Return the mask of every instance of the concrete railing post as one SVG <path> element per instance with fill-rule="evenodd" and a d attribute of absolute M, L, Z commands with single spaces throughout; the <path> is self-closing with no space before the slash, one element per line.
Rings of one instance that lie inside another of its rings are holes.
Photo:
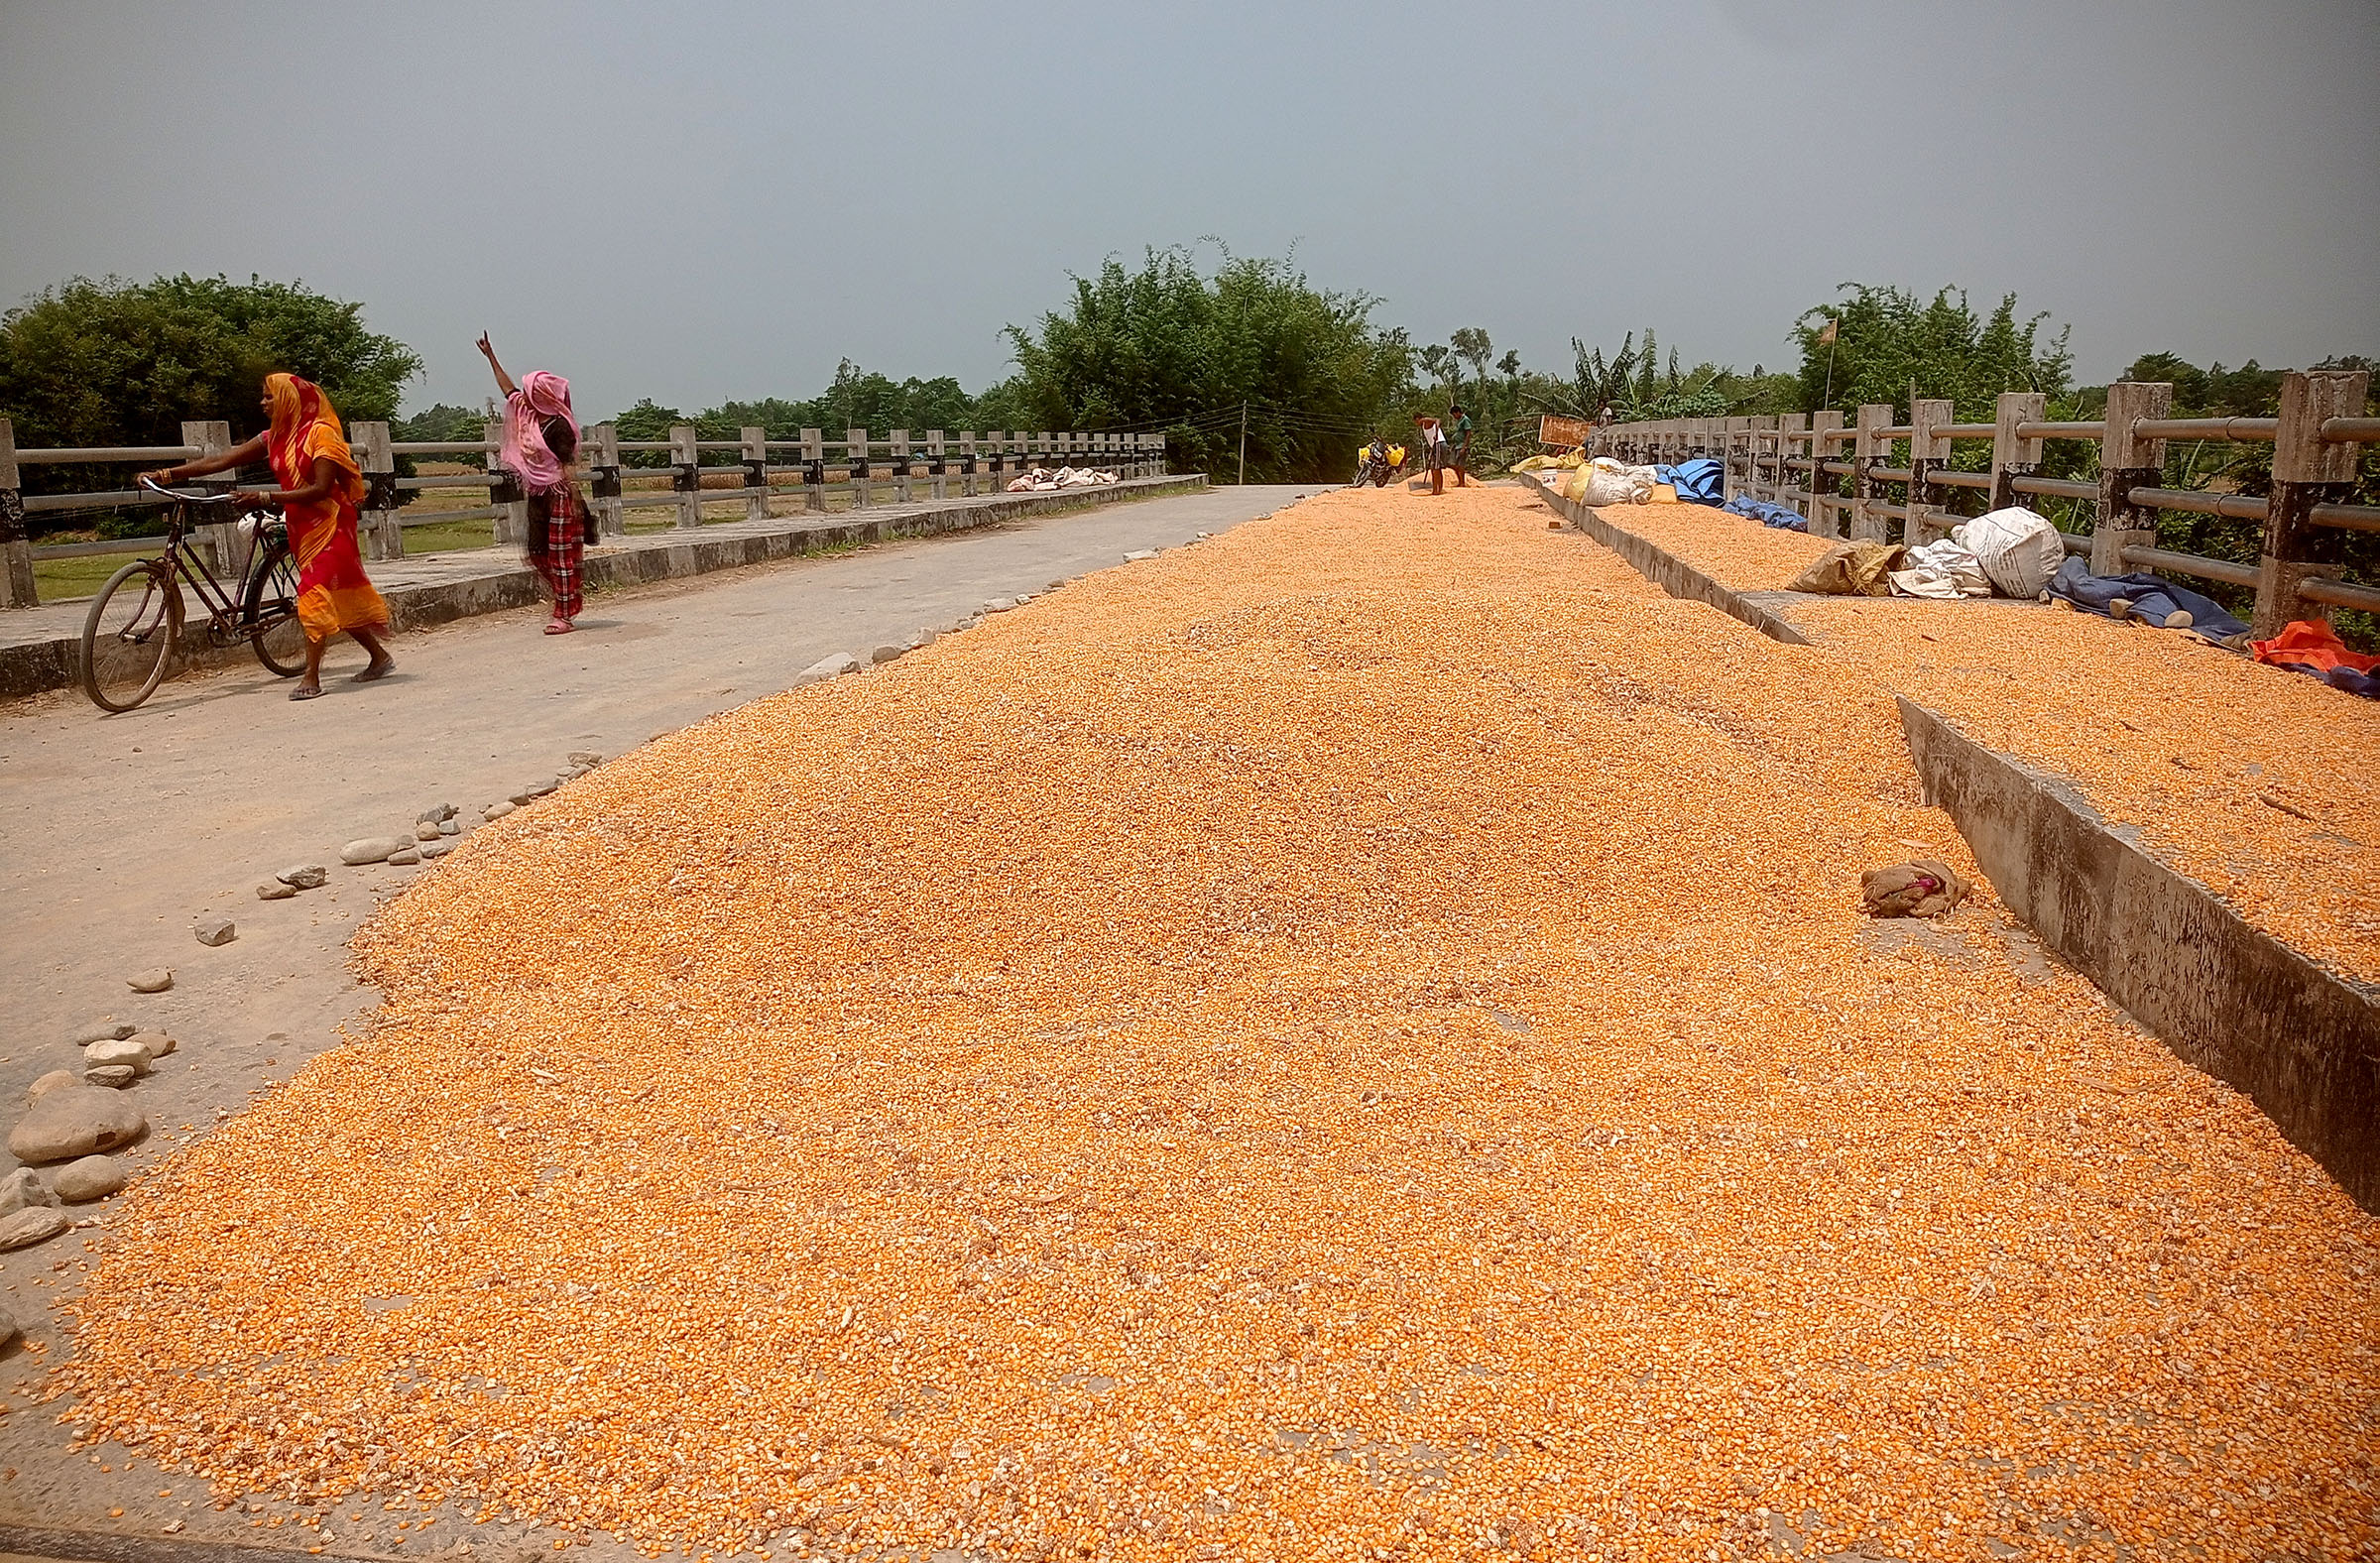
<path fill-rule="evenodd" d="M 237 570 L 235 522 L 201 524 L 195 531 L 203 537 L 212 568 L 219 574 L 231 574 Z M 181 423 L 181 438 L 185 447 L 194 447 L 202 457 L 216 457 L 232 447 L 229 423 L 223 421 L 196 421 Z M 225 492 L 237 485 L 237 471 L 230 471 L 202 480 L 196 486 L 208 492 Z"/>
<path fill-rule="evenodd" d="M 2156 544 L 2156 512 L 2134 507 L 2129 499 L 2131 488 L 2160 486 L 2165 455 L 2165 441 L 2135 437 L 2131 424 L 2142 419 L 2164 419 L 2171 411 L 2173 387 L 2166 383 L 2118 382 L 2108 387 L 2100 459 L 2099 498 L 2090 558 L 2093 575 L 2124 574 L 2123 550 Z"/>
<path fill-rule="evenodd" d="M 868 428 L 847 428 L 845 448 L 853 492 L 853 509 L 867 508 L 871 504 L 873 470 Z"/>
<path fill-rule="evenodd" d="M 1793 463 L 1809 438 L 1809 420 L 1807 415 L 1780 415 L 1776 442 L 1776 461 L 1773 491 L 1770 496 L 1774 502 L 1796 508 L 1807 518 L 1810 514 L 1807 492 L 1802 481 L 1795 476 Z"/>
<path fill-rule="evenodd" d="M 2021 424 L 2046 421 L 2047 395 L 2041 392 L 2002 392 L 1996 400 L 1991 468 L 1990 509 L 1997 510 L 2025 504 L 2026 496 L 2020 496 L 2012 486 L 2012 479 L 2036 473 L 2043 457 L 2043 440 L 2022 438 L 2017 431 Z"/>
<path fill-rule="evenodd" d="M 942 429 L 928 429 L 926 436 L 926 453 L 932 498 L 938 502 L 948 499 L 946 449 L 946 435 Z"/>
<path fill-rule="evenodd" d="M 1911 480 L 1908 485 L 1907 522 L 1903 539 L 1913 546 L 1929 543 L 1947 536 L 1950 527 L 1941 509 L 1930 501 L 1928 473 L 1949 462 L 1951 441 L 1935 431 L 1954 421 L 1954 404 L 1947 400 L 1919 400 L 1912 403 L 1910 457 Z"/>
<path fill-rule="evenodd" d="M 901 427 L 891 430 L 889 435 L 895 499 L 896 504 L 907 505 L 912 498 L 911 471 L 911 446 L 908 429 Z"/>
<path fill-rule="evenodd" d="M 1843 537 L 1842 515 L 1844 508 L 1841 495 L 1839 476 L 1822 469 L 1840 454 L 1844 416 L 1841 410 L 1827 409 L 1811 415 L 1812 422 L 1809 516 L 1812 536 L 1833 539 Z"/>
<path fill-rule="evenodd" d="M 2321 573 L 2343 540 L 2341 531 L 2314 527 L 2310 515 L 2316 504 L 2348 502 L 2354 490 L 2361 444 L 2323 440 L 2320 432 L 2325 419 L 2364 417 L 2370 377 L 2367 371 L 2289 372 L 2283 379 L 2272 464 L 2272 486 L 2259 564 L 2259 577 L 2252 629 L 2258 639 L 2273 638 L 2292 621 L 2323 617 L 2327 610 L 2299 595 L 2305 579 Z"/>
<path fill-rule="evenodd" d="M 747 521 L 764 521 L 770 518 L 769 472 L 766 428 L 758 426 L 741 426 L 739 433 L 745 485 L 746 517 Z"/>
<path fill-rule="evenodd" d="M 38 592 L 35 578 L 12 420 L 0 415 L 0 607 L 12 609 L 38 607 Z"/>
<path fill-rule="evenodd" d="M 1880 541 L 1889 541 L 1889 518 L 1881 513 L 1883 481 L 1872 476 L 1872 468 L 1883 464 L 1892 442 L 1879 437 L 1876 431 L 1891 425 L 1893 407 L 1873 404 L 1859 406 L 1855 421 L 1853 496 L 1850 519 L 1852 540 Z"/>
<path fill-rule="evenodd" d="M 367 490 L 360 507 L 359 526 L 369 558 L 377 561 L 404 557 L 404 542 L 390 426 L 386 421 L 359 421 L 349 424 L 350 445 Z"/>
<path fill-rule="evenodd" d="M 596 516 L 599 538 L 616 539 L 626 536 L 625 510 L 623 498 L 621 457 L 616 424 L 607 421 L 583 431 L 581 447 L 582 459 L 589 468 L 593 510 Z"/>
<path fill-rule="evenodd" d="M 675 525 L 680 530 L 697 529 L 701 524 L 700 457 L 697 430 L 691 424 L 671 425 L 669 437 L 676 510 Z"/>
<path fill-rule="evenodd" d="M 504 424 L 501 419 L 489 419 L 483 424 L 483 459 L 490 481 L 490 502 L 496 513 L 493 522 L 493 541 L 498 544 L 523 544 L 527 539 L 527 504 L 519 476 L 501 465 L 501 449 Z"/>
<path fill-rule="evenodd" d="M 824 441 L 822 428 L 804 426 L 800 431 L 805 511 L 811 514 L 824 514 L 826 510 Z"/>

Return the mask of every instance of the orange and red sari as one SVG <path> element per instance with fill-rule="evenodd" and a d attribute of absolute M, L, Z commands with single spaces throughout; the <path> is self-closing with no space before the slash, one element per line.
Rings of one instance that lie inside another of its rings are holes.
<path fill-rule="evenodd" d="M 272 407 L 272 427 L 267 439 L 268 456 L 279 486 L 289 491 L 309 485 L 316 460 L 328 460 L 338 471 L 338 482 L 330 496 L 318 501 L 287 503 L 284 508 L 299 584 L 298 617 L 306 639 L 319 645 L 343 631 L 384 629 L 389 623 L 388 606 L 366 576 L 359 543 L 359 505 L 366 489 L 335 411 L 319 388 L 298 376 L 276 372 L 265 381 Z"/>

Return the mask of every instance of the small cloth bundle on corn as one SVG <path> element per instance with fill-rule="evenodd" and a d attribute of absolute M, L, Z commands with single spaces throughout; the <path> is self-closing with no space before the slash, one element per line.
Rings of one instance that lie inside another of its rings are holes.
<path fill-rule="evenodd" d="M 1860 541 L 1837 543 L 1805 569 L 1787 588 L 1793 591 L 1837 595 L 1889 596 L 1889 573 L 1905 568 L 1909 550 L 1900 544 Z"/>
<path fill-rule="evenodd" d="M 1955 908 L 1968 892 L 1964 882 L 1945 864 L 1929 859 L 1866 871 L 1861 876 L 1862 909 L 1871 916 L 1938 916 Z"/>

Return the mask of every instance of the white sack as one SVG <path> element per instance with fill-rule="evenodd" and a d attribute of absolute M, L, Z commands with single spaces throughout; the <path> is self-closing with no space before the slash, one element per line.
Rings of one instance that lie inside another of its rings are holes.
<path fill-rule="evenodd" d="M 1952 539 L 1973 552 L 1993 586 L 2008 596 L 2026 599 L 2038 597 L 2049 585 L 2066 558 L 2063 537 L 2048 520 L 2022 507 L 2011 507 L 1989 513 L 1953 529 Z"/>

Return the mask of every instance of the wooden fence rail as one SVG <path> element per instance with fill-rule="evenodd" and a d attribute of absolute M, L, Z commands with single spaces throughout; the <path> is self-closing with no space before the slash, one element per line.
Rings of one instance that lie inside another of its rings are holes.
<path fill-rule="evenodd" d="M 603 537 L 622 536 L 629 509 L 671 509 L 679 528 L 699 527 L 703 504 L 743 499 L 745 520 L 767 520 L 772 496 L 799 493 L 809 513 L 825 513 L 829 485 L 845 486 L 855 509 L 880 503 L 879 484 L 889 484 L 891 503 L 907 504 L 923 492 L 934 501 L 1001 492 L 1010 480 L 1036 467 L 1076 466 L 1134 477 L 1166 471 L 1163 435 L 1144 432 L 1065 431 L 928 431 L 848 429 L 831 439 L 821 429 L 803 428 L 796 439 L 772 439 L 762 427 L 746 427 L 734 440 L 700 439 L 693 425 L 675 424 L 666 440 L 621 440 L 612 422 L 584 426 L 579 460 Z M 371 558 L 402 557 L 405 529 L 487 519 L 499 543 L 520 541 L 527 532 L 527 504 L 517 476 L 499 465 L 501 425 L 490 421 L 480 441 L 396 441 L 384 421 L 351 422 L 348 443 L 367 482 L 359 529 Z M 184 422 L 180 446 L 18 449 L 11 421 L 0 416 L 0 608 L 36 607 L 34 559 L 130 552 L 163 545 L 163 536 L 35 547 L 26 534 L 27 515 L 146 507 L 166 503 L 138 488 L 31 496 L 22 490 L 22 469 L 44 464 L 152 466 L 231 449 L 230 425 L 221 421 Z M 476 456 L 486 463 L 485 473 L 399 477 L 398 457 Z M 486 488 L 489 504 L 424 513 L 406 510 L 410 494 L 448 488 Z M 206 527 L 217 568 L 235 568 L 230 526 Z M 192 485 L 218 492 L 232 486 L 224 475 Z M 629 465 L 625 456 L 665 455 L 659 465 Z M 734 475 L 730 486 L 704 486 L 705 475 Z M 667 485 L 657 489 L 629 487 L 644 480 Z M 705 459 L 729 452 L 735 464 Z"/>
<path fill-rule="evenodd" d="M 1840 411 L 1758 418 L 1681 420 L 1605 425 L 1594 429 L 1588 449 L 1635 463 L 1669 463 L 1702 456 L 1723 461 L 1727 499 L 1739 493 L 1798 509 L 1818 537 L 1924 543 L 1945 536 L 1961 516 L 1948 508 L 1961 491 L 1982 495 L 1985 508 L 2002 508 L 2044 497 L 2089 506 L 2091 532 L 2068 538 L 2070 551 L 2088 552 L 2094 574 L 2118 574 L 2137 567 L 2254 588 L 2253 632 L 2267 638 L 2292 620 L 2320 617 L 2331 606 L 2380 612 L 2380 590 L 2333 579 L 2337 537 L 2347 531 L 2380 531 L 2380 508 L 2352 504 L 2361 443 L 2380 440 L 2380 418 L 2366 417 L 2368 372 L 2310 371 L 2285 374 L 2277 419 L 2174 419 L 2171 384 L 2123 382 L 2109 387 L 2105 417 L 2096 422 L 2046 421 L 2046 397 L 2037 393 L 2001 393 L 1992 423 L 1956 423 L 1950 401 L 1917 400 L 1908 422 L 1895 424 L 1891 406 L 1861 406 L 1849 420 Z M 2168 489 L 2162 486 L 2167 440 L 2273 443 L 2270 498 Z M 2160 512 L 2185 512 L 2261 523 L 2261 551 L 2255 565 L 2157 548 L 2155 522 Z M 2093 482 L 2046 477 L 2040 471 L 2049 439 L 2096 444 L 2099 473 Z M 1978 472 L 1953 468 L 1954 445 L 1989 441 L 1989 465 Z"/>

